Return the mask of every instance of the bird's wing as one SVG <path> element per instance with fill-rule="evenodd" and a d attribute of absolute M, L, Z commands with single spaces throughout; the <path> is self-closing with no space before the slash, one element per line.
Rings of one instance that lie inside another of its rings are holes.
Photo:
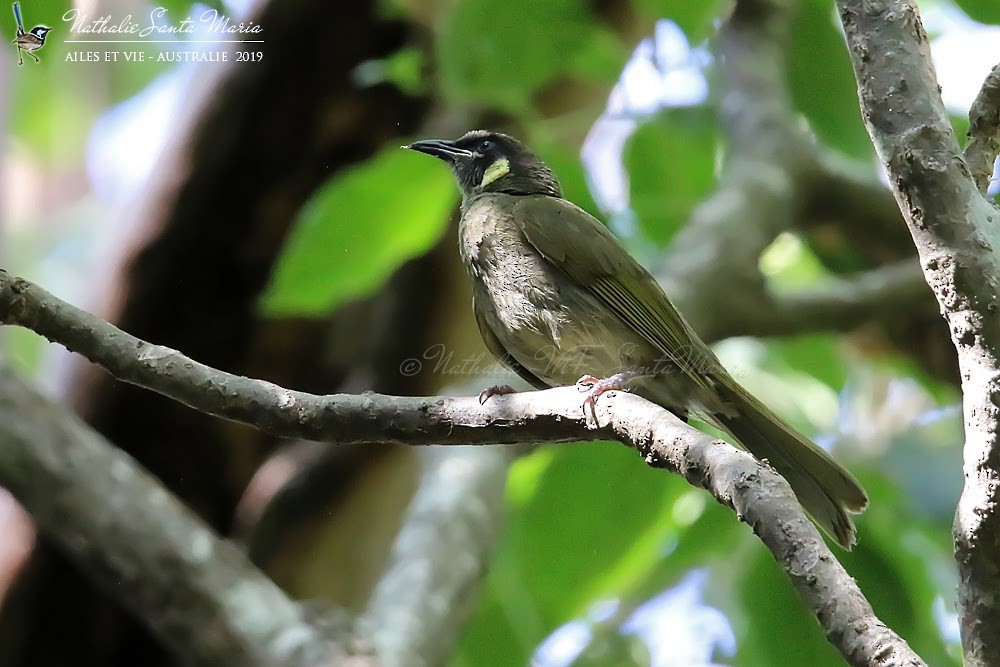
<path fill-rule="evenodd" d="M 482 338 L 491 354 L 499 361 L 513 371 L 526 382 L 537 389 L 547 389 L 551 386 L 540 379 L 510 355 L 496 336 L 474 302 L 474 311 L 476 319 Z"/>
<path fill-rule="evenodd" d="M 544 196 L 519 197 L 513 208 L 514 219 L 520 224 L 527 240 L 539 253 L 581 287 L 587 290 L 602 302 L 626 324 L 640 335 L 695 382 L 710 390 L 708 376 L 714 376 L 721 366 L 712 353 L 672 304 L 654 278 L 634 260 L 607 228 L 594 217 L 568 201 Z"/>

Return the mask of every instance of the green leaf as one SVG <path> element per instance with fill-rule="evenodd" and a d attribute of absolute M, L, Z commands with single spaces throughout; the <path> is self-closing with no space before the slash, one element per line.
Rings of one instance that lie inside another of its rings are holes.
<path fill-rule="evenodd" d="M 752 338 L 730 338 L 716 345 L 715 350 L 734 377 L 755 396 L 808 436 L 813 434 L 817 427 L 824 429 L 832 427 L 838 414 L 838 397 L 835 389 L 844 382 L 843 366 L 844 362 L 836 337 L 828 333 L 788 340 L 764 341 Z"/>
<path fill-rule="evenodd" d="M 525 565 L 521 573 L 526 586 L 536 600 L 542 616 L 554 625 L 581 613 L 594 601 L 612 592 L 604 582 L 609 577 L 615 578 L 615 565 L 630 554 L 632 547 L 646 531 L 674 521 L 670 509 L 673 500 L 688 488 L 682 480 L 647 467 L 634 452 L 616 443 L 583 443 L 560 449 L 546 471 L 530 501 L 522 509 L 518 521 L 512 521 L 508 528 L 511 542 Z M 646 545 L 655 554 L 656 545 Z"/>
<path fill-rule="evenodd" d="M 717 127 L 711 114 L 706 108 L 667 110 L 654 116 L 638 128 L 629 139 L 624 149 L 623 162 L 628 174 L 631 206 L 646 237 L 661 247 L 666 245 L 685 222 L 693 209 L 712 190 L 715 180 L 715 155 L 717 140 Z"/>
<path fill-rule="evenodd" d="M 483 667 L 526 664 L 539 643 L 557 627 L 586 613 L 596 602 L 616 598 L 663 557 L 664 546 L 677 530 L 672 507 L 674 499 L 691 489 L 683 479 L 646 466 L 634 452 L 616 443 L 580 443 L 546 448 L 515 465 L 510 478 L 511 513 L 483 595 L 453 664 Z"/>
<path fill-rule="evenodd" d="M 89 136 L 99 111 L 91 93 L 91 85 L 86 78 L 74 73 L 71 66 L 60 62 L 43 61 L 38 68 L 47 68 L 47 85 L 38 85 L 33 77 L 15 77 L 13 99 L 32 99 L 32 104 L 12 104 L 11 123 L 16 137 L 26 142 L 30 147 L 30 156 L 52 165 L 79 167 L 80 156 L 84 154 Z"/>
<path fill-rule="evenodd" d="M 0 357 L 5 359 L 12 364 L 14 368 L 28 376 L 33 376 L 39 368 L 46 341 L 42 337 L 27 329 L 16 327 L 6 327 L 0 335 L 5 336 L 7 340 L 0 340 Z"/>
<path fill-rule="evenodd" d="M 643 573 L 627 596 L 634 599 L 649 599 L 674 586 L 690 571 L 705 566 L 717 558 L 727 559 L 749 535 L 749 528 L 740 522 L 732 510 L 721 505 L 705 491 L 689 487 L 673 504 L 672 511 L 678 529 L 673 537 L 674 542 L 669 549 L 664 549 L 660 556 L 647 571 Z M 689 509 L 692 504 L 700 505 L 695 516 Z"/>
<path fill-rule="evenodd" d="M 836 22 L 833 4 L 830 0 L 806 0 L 797 4 L 798 8 L 791 30 L 791 41 L 787 59 L 789 70 L 789 83 L 795 105 L 807 118 L 820 139 L 843 153 L 856 157 L 870 159 L 873 150 L 861 116 L 856 83 L 843 36 Z"/>
<path fill-rule="evenodd" d="M 623 45 L 615 49 L 616 39 L 590 15 L 586 4 L 577 0 L 458 0 L 445 18 L 436 43 L 438 67 L 443 90 L 452 102 L 492 105 L 511 112 L 522 113 L 530 110 L 532 98 L 539 88 L 562 74 L 579 73 L 592 78 L 603 78 L 609 83 L 614 81 L 629 55 Z"/>
<path fill-rule="evenodd" d="M 379 288 L 402 262 L 428 251 L 444 231 L 458 195 L 452 176 L 444 164 L 395 148 L 384 150 L 365 163 L 338 175 L 322 187 L 304 207 L 291 233 L 262 301 L 263 310 L 270 315 L 320 315 L 328 312 L 347 300 L 364 296 Z"/>
<path fill-rule="evenodd" d="M 416 96 L 426 93 L 426 85 L 423 78 L 423 55 L 417 48 L 402 48 L 384 59 L 384 67 L 385 79 L 394 83 L 402 90 L 408 94 Z"/>
<path fill-rule="evenodd" d="M 595 25 L 589 29 L 589 34 L 587 48 L 575 51 L 566 71 L 578 75 L 585 80 L 600 84 L 611 84 L 617 80 L 629 58 L 630 54 L 625 46 L 619 39 L 617 35 L 603 26 Z"/>
<path fill-rule="evenodd" d="M 724 7 L 729 4 L 720 0 L 703 0 L 699 1 L 683 0 L 636 0 L 637 8 L 645 14 L 647 18 L 654 20 L 659 19 L 667 19 L 676 23 L 684 32 L 692 43 L 696 43 L 708 37 L 713 30 L 713 21 L 722 16 Z"/>
<path fill-rule="evenodd" d="M 68 37 L 70 24 L 62 21 L 61 17 L 73 4 L 67 0 L 51 3 L 37 3 L 21 0 L 20 4 L 26 29 L 42 24 L 52 27 L 44 47 L 35 52 L 41 62 L 36 63 L 25 54 L 23 66 L 17 66 L 17 49 L 10 43 L 15 33 L 15 23 L 11 2 L 0 3 L 0 36 L 3 42 L 0 58 L 4 60 L 3 67 L 11 66 L 5 88 L 0 94 L 19 102 L 10 106 L 10 126 L 15 142 L 24 141 L 31 159 L 51 165 L 68 166 L 78 170 L 79 156 L 83 153 L 93 121 L 98 113 L 98 97 L 93 94 L 93 81 L 81 71 L 89 66 L 64 62 L 68 52 L 76 50 L 79 45 L 63 43 Z"/>
<path fill-rule="evenodd" d="M 418 95 L 426 93 L 426 83 L 423 77 L 423 56 L 420 50 L 410 47 L 406 47 L 398 50 L 382 59 L 369 60 L 355 67 L 354 76 L 355 80 L 362 86 L 371 86 L 384 82 L 392 82 L 407 94 Z"/>
<path fill-rule="evenodd" d="M 767 342 L 767 355 L 764 362 L 765 368 L 780 375 L 796 373 L 806 374 L 839 392 L 844 386 L 847 379 L 848 363 L 842 342 L 838 335 L 827 333 L 818 333 L 771 340 Z"/>
<path fill-rule="evenodd" d="M 956 136 L 960 144 L 964 145 L 967 143 L 967 139 L 970 126 L 970 121 L 968 115 L 950 114 L 951 123 Z"/>
<path fill-rule="evenodd" d="M 955 0 L 955 4 L 974 20 L 983 23 L 1000 24 L 1000 4 L 995 0 Z"/>
<path fill-rule="evenodd" d="M 798 290 L 804 286 L 816 283 L 830 273 L 799 235 L 786 232 L 779 235 L 764 252 L 761 257 L 759 263 L 762 272 L 768 280 L 769 287 L 777 292 Z"/>

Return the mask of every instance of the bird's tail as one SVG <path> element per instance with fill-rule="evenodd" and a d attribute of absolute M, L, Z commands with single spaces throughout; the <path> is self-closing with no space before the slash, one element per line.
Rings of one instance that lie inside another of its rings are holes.
<path fill-rule="evenodd" d="M 17 35 L 20 36 L 25 33 L 23 20 L 20 9 L 19 2 L 13 2 L 13 10 L 16 22 L 17 30 Z"/>
<path fill-rule="evenodd" d="M 718 413 L 712 416 L 718 425 L 728 432 L 758 459 L 764 459 L 789 482 L 799 501 L 819 526 L 845 548 L 849 550 L 856 541 L 855 527 L 847 512 L 862 512 L 869 502 L 865 491 L 852 475 L 821 448 L 785 422 L 726 374 L 716 380 L 716 388 L 727 407 L 727 414 Z"/>

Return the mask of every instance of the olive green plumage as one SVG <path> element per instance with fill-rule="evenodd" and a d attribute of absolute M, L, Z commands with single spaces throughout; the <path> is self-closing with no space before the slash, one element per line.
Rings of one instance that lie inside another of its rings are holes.
<path fill-rule="evenodd" d="M 850 473 L 741 387 L 670 302 L 657 282 L 629 254 L 598 220 L 562 197 L 557 178 L 530 150 L 508 135 L 475 130 L 455 141 L 428 140 L 415 143 L 408 147 L 437 157 L 450 164 L 463 194 L 459 253 L 473 280 L 474 308 L 479 328 L 490 351 L 536 388 L 572 384 L 585 374 L 603 378 L 625 372 L 631 378 L 628 388 L 682 416 L 695 411 L 728 433 L 757 457 L 766 460 L 787 479 L 803 506 L 826 532 L 848 549 L 856 541 L 854 525 L 847 513 L 862 511 L 867 504 L 866 493 Z"/>

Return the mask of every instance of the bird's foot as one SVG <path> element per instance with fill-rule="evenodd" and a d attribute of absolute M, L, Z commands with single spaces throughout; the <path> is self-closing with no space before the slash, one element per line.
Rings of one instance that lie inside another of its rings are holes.
<path fill-rule="evenodd" d="M 607 391 L 624 390 L 629 377 L 626 373 L 617 373 L 605 378 L 598 378 L 592 375 L 585 375 L 578 380 L 576 384 L 579 391 L 587 392 L 582 405 L 585 415 L 592 416 L 596 423 L 596 400 Z M 588 415 L 588 407 L 590 412 Z"/>
<path fill-rule="evenodd" d="M 517 391 L 509 385 L 503 384 L 505 385 L 494 385 L 482 391 L 479 396 L 479 403 L 482 405 L 493 396 L 504 395 L 515 393 L 517 393 Z"/>

